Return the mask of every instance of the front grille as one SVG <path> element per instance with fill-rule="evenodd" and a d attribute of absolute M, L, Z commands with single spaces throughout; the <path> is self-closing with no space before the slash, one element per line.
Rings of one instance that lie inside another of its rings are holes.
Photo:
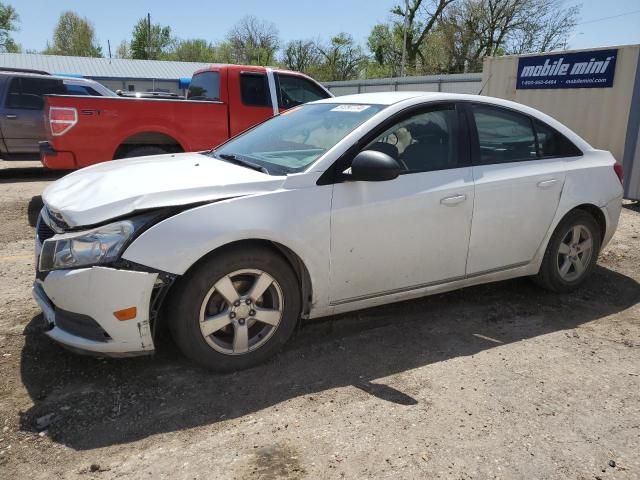
<path fill-rule="evenodd" d="M 73 335 L 99 342 L 108 342 L 111 338 L 103 328 L 92 318 L 86 315 L 70 312 L 56 307 L 55 312 L 55 323 L 57 327 Z"/>
<path fill-rule="evenodd" d="M 37 226 L 37 237 L 40 242 L 41 243 L 48 239 L 52 237 L 55 233 L 43 220 L 41 214 L 38 219 Z"/>

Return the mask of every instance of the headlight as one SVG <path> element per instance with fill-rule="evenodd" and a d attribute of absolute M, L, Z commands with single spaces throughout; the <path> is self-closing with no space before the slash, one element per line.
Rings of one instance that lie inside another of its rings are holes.
<path fill-rule="evenodd" d="M 40 271 L 45 271 L 109 263 L 118 258 L 124 246 L 134 233 L 149 220 L 149 216 L 143 216 L 132 219 L 120 221 L 82 232 L 63 234 L 47 240 L 43 243 L 40 256 L 39 267 Z"/>

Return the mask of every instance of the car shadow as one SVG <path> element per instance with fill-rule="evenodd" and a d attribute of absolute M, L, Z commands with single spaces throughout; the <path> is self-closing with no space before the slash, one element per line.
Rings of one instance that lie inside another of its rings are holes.
<path fill-rule="evenodd" d="M 28 204 L 27 214 L 28 222 L 31 227 L 35 227 L 36 225 L 39 214 L 44 205 L 41 195 L 37 195 L 32 197 Z"/>
<path fill-rule="evenodd" d="M 622 207 L 632 211 L 639 212 L 640 212 L 640 201 L 632 201 L 630 202 L 624 202 Z"/>
<path fill-rule="evenodd" d="M 270 362 L 251 369 L 230 374 L 214 374 L 196 367 L 186 361 L 171 344 L 165 344 L 156 356 L 127 359 L 99 359 L 75 355 L 60 348 L 42 334 L 42 316 L 35 317 L 25 329 L 26 340 L 21 359 L 21 378 L 34 404 L 28 411 L 21 413 L 21 429 L 30 433 L 46 427 L 52 440 L 75 449 L 84 450 L 135 441 L 155 434 L 182 430 L 244 416 L 297 397 L 306 396 L 312 402 L 316 393 L 339 387 L 352 386 L 381 400 L 410 408 L 419 402 L 407 391 L 401 391 L 378 380 L 394 374 L 458 357 L 473 355 L 491 348 L 575 327 L 625 309 L 640 301 L 640 285 L 635 280 L 599 265 L 589 281 L 577 292 L 561 295 L 543 291 L 524 278 L 486 285 L 305 323 L 282 353 Z"/>
<path fill-rule="evenodd" d="M 35 182 L 56 180 L 71 172 L 67 170 L 51 170 L 44 167 L 13 167 L 0 169 L 0 183 Z"/>

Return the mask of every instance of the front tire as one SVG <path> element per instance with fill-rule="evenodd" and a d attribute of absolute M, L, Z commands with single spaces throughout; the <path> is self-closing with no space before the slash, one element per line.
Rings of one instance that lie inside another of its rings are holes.
<path fill-rule="evenodd" d="M 239 247 L 225 250 L 207 258 L 180 280 L 169 302 L 167 312 L 172 336 L 184 355 L 196 363 L 209 369 L 222 372 L 244 369 L 261 363 L 279 351 L 294 331 L 301 310 L 300 291 L 296 275 L 282 257 L 269 249 L 252 247 Z"/>
<path fill-rule="evenodd" d="M 594 269 L 601 248 L 601 234 L 599 225 L 589 213 L 582 210 L 575 210 L 568 213 L 556 228 L 550 240 L 538 274 L 534 278 L 536 283 L 549 290 L 556 292 L 568 292 L 580 286 L 588 277 Z"/>

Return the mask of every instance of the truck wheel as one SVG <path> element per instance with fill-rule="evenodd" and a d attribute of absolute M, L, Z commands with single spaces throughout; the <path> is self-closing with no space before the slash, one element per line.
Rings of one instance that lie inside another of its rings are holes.
<path fill-rule="evenodd" d="M 121 158 L 127 158 L 147 156 L 165 154 L 170 153 L 165 150 L 157 146 L 145 146 L 141 147 L 137 147 L 130 150 Z"/>
<path fill-rule="evenodd" d="M 555 292 L 568 292 L 576 288 L 583 283 L 590 274 L 595 266 L 601 245 L 601 233 L 598 224 L 590 214 L 581 210 L 573 210 L 559 224 L 555 230 L 549 242 L 538 274 L 534 279 L 540 286 Z"/>
<path fill-rule="evenodd" d="M 194 362 L 209 369 L 222 372 L 244 369 L 261 363 L 279 351 L 294 331 L 301 310 L 300 291 L 296 275 L 286 261 L 276 253 L 264 248 L 244 247 L 230 249 L 206 259 L 179 281 L 169 301 L 167 313 L 172 337 L 183 353 Z"/>

